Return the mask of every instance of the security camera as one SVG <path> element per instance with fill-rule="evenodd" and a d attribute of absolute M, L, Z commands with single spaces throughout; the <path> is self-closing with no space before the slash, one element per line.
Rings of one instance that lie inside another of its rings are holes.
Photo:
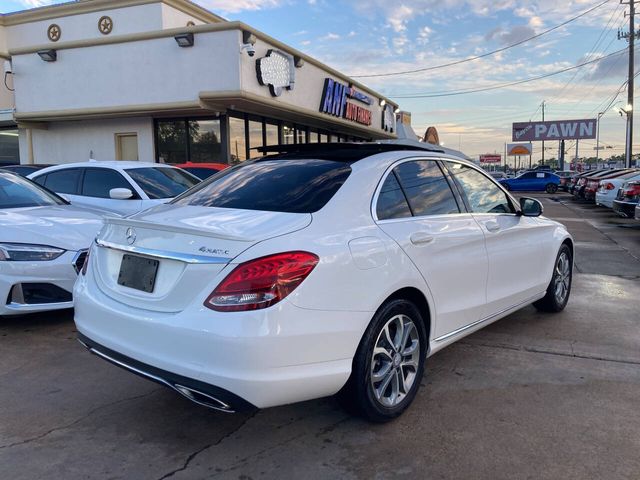
<path fill-rule="evenodd" d="M 244 50 L 246 50 L 248 55 L 251 57 L 253 57 L 254 56 L 256 51 L 254 46 L 253 45 L 249 43 L 244 43 L 241 48 L 241 52 Z"/>

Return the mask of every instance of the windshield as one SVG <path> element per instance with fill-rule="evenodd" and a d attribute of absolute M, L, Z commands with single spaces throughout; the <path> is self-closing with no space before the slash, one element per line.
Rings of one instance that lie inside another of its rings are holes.
<path fill-rule="evenodd" d="M 128 174 L 139 186 L 150 199 L 163 199 L 176 197 L 193 186 L 199 183 L 199 179 L 188 173 L 178 168 L 160 167 L 144 167 L 140 168 L 125 169 Z"/>
<path fill-rule="evenodd" d="M 38 186 L 32 182 L 24 178 L 14 174 L 0 172 L 0 209 L 18 208 L 42 206 L 63 205 L 67 203 L 64 200 Z"/>
<path fill-rule="evenodd" d="M 191 191 L 172 202 L 179 205 L 189 205 L 295 213 L 312 213 L 318 211 L 328 202 L 344 183 L 351 172 L 349 164 L 344 162 L 329 160 L 307 159 L 273 159 L 248 162 L 236 167 L 224 170 Z"/>

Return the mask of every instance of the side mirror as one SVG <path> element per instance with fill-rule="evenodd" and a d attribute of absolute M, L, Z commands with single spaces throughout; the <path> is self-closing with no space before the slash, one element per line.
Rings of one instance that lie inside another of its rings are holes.
<path fill-rule="evenodd" d="M 543 206 L 540 201 L 536 199 L 527 197 L 520 198 L 520 203 L 521 215 L 529 217 L 537 217 L 543 215 Z"/>
<path fill-rule="evenodd" d="M 111 199 L 124 200 L 129 199 L 133 197 L 133 193 L 130 189 L 126 188 L 114 188 L 109 190 L 109 195 Z"/>

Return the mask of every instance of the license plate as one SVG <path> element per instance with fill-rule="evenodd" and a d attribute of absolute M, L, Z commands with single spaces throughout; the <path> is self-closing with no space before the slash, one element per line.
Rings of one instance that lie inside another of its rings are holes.
<path fill-rule="evenodd" d="M 136 255 L 126 254 L 123 256 L 118 278 L 118 284 L 124 286 L 149 293 L 153 293 L 159 262 L 160 261 Z"/>

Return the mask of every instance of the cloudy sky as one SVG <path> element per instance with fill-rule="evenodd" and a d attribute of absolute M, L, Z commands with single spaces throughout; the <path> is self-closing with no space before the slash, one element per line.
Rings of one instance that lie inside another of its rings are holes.
<path fill-rule="evenodd" d="M 364 76 L 358 80 L 399 102 L 402 108 L 412 112 L 414 130 L 422 134 L 427 126 L 436 125 L 446 146 L 461 149 L 472 156 L 487 152 L 502 152 L 510 136 L 512 122 L 541 118 L 540 102 L 547 101 L 546 119 L 593 118 L 604 108 L 626 79 L 627 61 L 625 54 L 612 56 L 577 69 L 529 83 L 463 95 L 449 95 L 453 92 L 493 86 L 540 76 L 603 57 L 626 47 L 626 42 L 617 38 L 617 29 L 625 26 L 624 9 L 617 0 L 611 0 L 583 17 L 536 39 L 482 59 L 408 75 L 365 77 L 369 75 L 428 68 L 483 54 L 518 42 L 562 23 L 603 2 L 599 0 L 395 0 L 197 0 L 196 2 L 229 19 L 241 20 L 352 76 Z M 625 121 L 610 108 L 601 121 L 601 143 L 614 147 L 605 154 L 623 153 Z M 5 12 L 59 2 L 43 0 L 0 0 L 0 11 Z M 595 140 L 580 142 L 580 154 L 594 153 Z M 557 145 L 548 145 L 547 158 L 557 156 Z M 626 105 L 626 90 L 622 89 L 618 101 Z M 540 156 L 540 145 L 536 145 L 536 158 Z"/>

